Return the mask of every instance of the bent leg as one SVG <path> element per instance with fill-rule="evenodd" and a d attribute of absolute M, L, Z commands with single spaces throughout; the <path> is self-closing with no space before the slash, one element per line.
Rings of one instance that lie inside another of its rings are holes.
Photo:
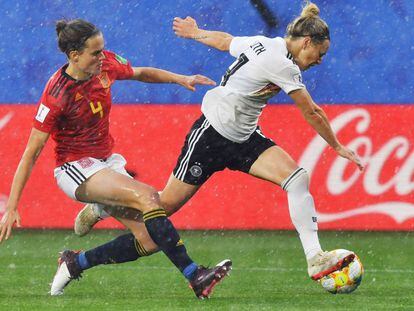
<path fill-rule="evenodd" d="M 89 202 L 95 202 L 111 206 L 123 206 L 137 209 L 143 213 L 143 219 L 147 230 L 150 237 L 160 248 L 174 264 L 187 278 L 191 277 L 193 272 L 197 269 L 197 265 L 190 259 L 178 233 L 171 222 L 167 217 L 165 212 L 160 203 L 158 193 L 153 188 L 114 171 L 110 169 L 103 169 L 90 177 L 76 190 L 76 195 L 79 200 Z"/>
<path fill-rule="evenodd" d="M 152 240 L 143 221 L 130 220 L 130 219 L 117 218 L 118 221 L 131 231 L 137 242 L 137 246 L 140 256 L 147 256 L 159 251 L 158 245 Z"/>
<path fill-rule="evenodd" d="M 177 211 L 196 193 L 200 186 L 191 185 L 181 181 L 171 175 L 165 187 L 161 193 L 160 191 L 160 202 L 169 217 Z M 132 232 L 143 249 L 148 255 L 158 251 L 158 247 L 150 237 L 146 228 L 143 222 L 135 219 L 125 218 L 120 215 L 116 219 L 120 222 Z"/>
<path fill-rule="evenodd" d="M 123 206 L 139 210 L 143 213 L 159 209 L 160 205 L 159 197 L 157 191 L 152 187 L 148 185 L 132 179 L 111 169 L 103 169 L 94 174 L 78 187 L 76 191 L 76 197 L 79 201 L 86 202 L 98 203 L 110 206 Z"/>
<path fill-rule="evenodd" d="M 168 216 L 172 215 L 176 212 L 197 192 L 200 187 L 199 185 L 192 185 L 177 179 L 172 173 L 164 189 L 159 193 L 160 197 L 161 204 L 164 208 Z"/>
<path fill-rule="evenodd" d="M 160 199 L 160 203 L 166 212 L 168 217 L 170 216 L 179 210 L 198 190 L 200 186 L 186 183 L 178 179 L 172 174 L 169 179 L 164 189 L 158 193 Z M 99 204 L 102 211 L 98 211 L 92 206 L 87 208 L 89 214 L 94 214 L 89 217 L 94 218 L 91 227 L 98 221 L 102 218 L 102 213 L 116 218 L 120 218 L 132 220 L 142 219 L 142 210 L 135 211 L 125 205 L 120 204 L 112 205 L 107 204 L 105 205 Z M 82 194 L 81 191 L 84 193 L 90 191 L 84 186 L 77 193 L 78 198 L 82 201 L 88 201 Z M 83 219 L 79 218 L 80 223 Z M 102 191 L 107 193 L 107 190 Z M 83 234 L 78 234 L 82 236 Z"/>
<path fill-rule="evenodd" d="M 142 216 L 140 217 L 132 210 L 122 207 L 106 207 L 111 216 L 117 219 L 122 224 L 132 232 L 130 233 L 122 235 L 106 243 L 95 248 L 79 254 L 79 265 L 83 270 L 88 269 L 101 264 L 114 264 L 137 260 L 140 257 L 148 256 L 159 251 L 158 245 L 152 240 L 143 221 Z M 170 206 L 174 206 L 176 211 L 181 206 L 170 197 Z M 172 187 L 166 187 L 167 189 L 166 194 L 171 194 Z M 177 187 L 173 187 L 174 190 L 178 190 Z M 179 202 L 183 202 L 184 198 Z M 128 218 L 123 218 L 124 215 Z"/>
<path fill-rule="evenodd" d="M 167 216 L 169 216 L 175 213 L 196 193 L 200 186 L 191 185 L 181 181 L 171 175 L 165 187 L 161 193 L 160 191 L 160 202 L 166 212 Z M 153 241 L 149 235 L 144 223 L 134 217 L 124 217 L 121 211 L 116 217 L 119 222 L 120 222 L 132 232 L 144 251 L 148 255 L 158 251 L 158 246 Z M 109 213 L 114 216 L 112 212 Z M 124 214 L 127 216 L 128 212 Z"/>
<path fill-rule="evenodd" d="M 252 166 L 249 172 L 253 176 L 270 181 L 281 186 L 287 192 L 290 217 L 299 235 L 307 259 L 309 260 L 321 251 L 317 231 L 318 230 L 317 223 L 316 212 L 313 198 L 309 191 L 309 178 L 307 172 L 303 169 L 298 167 L 294 160 L 279 146 L 273 146 L 262 153 Z"/>
<path fill-rule="evenodd" d="M 110 241 L 95 248 L 82 252 L 80 252 L 77 258 L 78 259 L 78 263 L 81 269 L 84 270 L 103 264 L 116 264 L 134 261 L 142 256 L 139 252 L 137 247 L 135 238 L 132 233 L 128 233 L 120 236 Z"/>
<path fill-rule="evenodd" d="M 115 218 L 131 231 L 134 235 L 137 241 L 139 247 L 143 249 L 141 256 L 151 254 L 158 251 L 158 247 L 150 237 L 143 221 L 141 212 L 126 207 L 116 206 L 106 206 L 105 211 Z M 171 175 L 164 189 L 160 194 L 160 198 L 161 204 L 164 208 L 168 216 L 170 216 L 181 208 L 196 192 L 200 186 L 191 185 L 181 181 Z M 88 233 L 93 226 L 99 219 L 100 215 L 95 213 L 91 206 L 86 206 L 78 215 L 75 221 L 75 233 L 82 236 Z M 86 214 L 90 217 L 79 217 L 83 214 Z"/>
<path fill-rule="evenodd" d="M 78 253 L 80 254 L 76 257 L 79 267 L 84 270 L 103 264 L 118 264 L 137 260 L 140 257 L 148 256 L 158 251 L 159 251 L 158 245 L 151 239 L 145 225 L 141 219 L 132 220 L 119 218 L 115 218 L 132 232 L 124 234 L 106 243 L 89 250 Z"/>
<path fill-rule="evenodd" d="M 160 198 L 161 204 L 164 208 L 168 217 L 177 211 L 196 193 L 199 188 L 199 186 L 190 185 L 179 180 L 172 175 L 171 175 L 167 184 L 163 191 L 160 194 Z M 153 241 L 149 235 L 144 223 L 134 217 L 135 219 L 128 217 L 124 218 L 120 212 L 116 217 L 118 221 L 122 223 L 126 227 L 133 233 L 139 245 L 143 251 L 143 255 L 149 255 L 159 250 L 157 245 Z M 114 216 L 112 212 L 109 213 Z"/>
<path fill-rule="evenodd" d="M 280 186 L 283 181 L 294 171 L 298 168 L 298 166 L 288 153 L 284 151 L 281 147 L 277 146 L 273 146 L 264 151 L 257 159 L 250 168 L 249 173 L 251 175 L 271 182 L 276 184 Z"/>
<path fill-rule="evenodd" d="M 83 270 L 88 269 L 101 264 L 115 264 L 133 261 L 137 260 L 140 257 L 148 256 L 160 250 L 158 246 L 151 238 L 142 219 L 140 220 L 132 220 L 119 218 L 115 218 L 132 232 L 130 233 L 122 235 L 112 240 L 93 249 L 80 253 L 78 258 L 80 266 Z"/>

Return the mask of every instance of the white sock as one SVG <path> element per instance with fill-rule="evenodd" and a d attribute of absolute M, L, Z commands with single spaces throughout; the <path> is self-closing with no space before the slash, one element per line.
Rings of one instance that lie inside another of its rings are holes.
<path fill-rule="evenodd" d="M 287 178 L 281 184 L 282 188 L 287 192 L 289 209 L 291 219 L 299 235 L 304 251 L 307 261 L 322 250 L 318 238 L 318 229 L 315 208 L 313 198 L 309 191 L 309 177 L 306 171 L 302 168 L 298 168 Z"/>

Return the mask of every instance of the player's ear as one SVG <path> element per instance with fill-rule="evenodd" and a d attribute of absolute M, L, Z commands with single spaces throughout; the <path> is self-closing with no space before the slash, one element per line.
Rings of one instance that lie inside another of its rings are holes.
<path fill-rule="evenodd" d="M 303 43 L 302 41 L 303 46 L 302 44 L 303 49 L 305 49 L 309 47 L 311 45 L 312 41 L 310 36 L 307 36 L 303 38 Z"/>
<path fill-rule="evenodd" d="M 78 52 L 80 51 L 75 50 L 71 50 L 73 51 L 70 51 L 68 56 L 69 60 L 73 61 L 74 62 L 78 62 L 80 53 Z"/>

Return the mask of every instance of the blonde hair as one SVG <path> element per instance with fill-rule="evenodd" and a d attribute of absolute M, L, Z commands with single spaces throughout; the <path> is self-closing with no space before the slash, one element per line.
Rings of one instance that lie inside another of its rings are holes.
<path fill-rule="evenodd" d="M 305 6 L 303 8 L 300 16 L 305 17 L 318 17 L 320 12 L 320 11 L 316 4 L 307 1 Z"/>
<path fill-rule="evenodd" d="M 325 40 L 330 40 L 330 35 L 328 26 L 325 21 L 320 18 L 319 15 L 320 11 L 317 5 L 309 1 L 306 1 L 301 13 L 297 18 L 288 25 L 286 30 L 287 36 L 294 39 L 301 37 L 310 36 L 313 43 L 318 44 L 322 43 Z"/>

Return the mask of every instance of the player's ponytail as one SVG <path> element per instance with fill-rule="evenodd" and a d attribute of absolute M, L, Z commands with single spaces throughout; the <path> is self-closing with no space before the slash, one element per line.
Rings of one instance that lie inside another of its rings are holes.
<path fill-rule="evenodd" d="M 66 27 L 67 23 L 67 21 L 65 20 L 60 20 L 56 22 L 56 28 L 57 36 L 59 37 L 60 34 L 62 30 Z"/>
<path fill-rule="evenodd" d="M 330 35 L 328 26 L 325 21 L 320 18 L 319 15 L 320 11 L 316 4 L 306 1 L 301 13 L 302 14 L 289 24 L 286 31 L 289 38 L 295 39 L 301 37 L 310 36 L 313 43 L 318 44 L 322 43 L 325 40 L 330 40 Z"/>
<path fill-rule="evenodd" d="M 309 2 L 308 1 L 304 7 L 303 8 L 300 17 L 305 17 L 311 18 L 313 17 L 318 18 L 319 16 L 320 11 L 316 4 Z"/>
<path fill-rule="evenodd" d="M 101 33 L 99 29 L 93 24 L 81 19 L 76 19 L 70 21 L 64 20 L 60 20 L 56 22 L 56 31 L 58 39 L 58 43 L 59 49 L 63 52 L 68 56 L 71 51 L 81 51 L 85 47 L 85 43 L 89 38 Z"/>

